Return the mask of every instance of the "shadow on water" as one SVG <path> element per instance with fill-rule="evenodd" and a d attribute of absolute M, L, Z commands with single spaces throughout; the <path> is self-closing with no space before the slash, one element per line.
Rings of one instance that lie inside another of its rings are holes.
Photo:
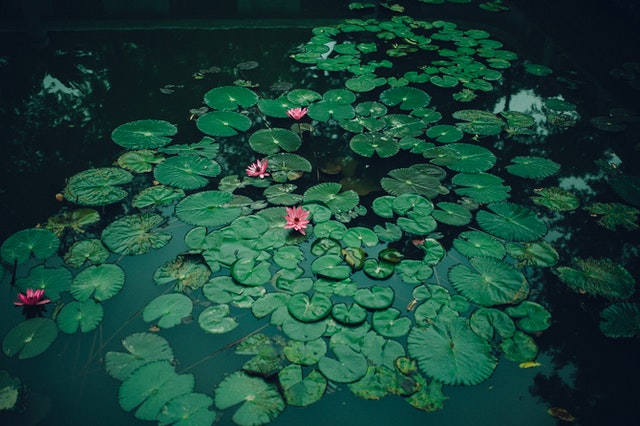
<path fill-rule="evenodd" d="M 1 32 L 0 69 L 0 118 L 3 129 L 0 163 L 0 204 L 4 207 L 0 241 L 19 229 L 31 227 L 57 212 L 60 206 L 55 197 L 68 177 L 87 168 L 111 165 L 120 149 L 110 141 L 110 131 L 123 122 L 151 117 L 178 124 L 183 144 L 200 138 L 189 121 L 190 109 L 201 107 L 203 94 L 213 86 L 233 84 L 235 64 L 256 60 L 261 66 L 244 77 L 266 88 L 275 82 L 301 78 L 299 67 L 287 59 L 292 48 L 308 39 L 309 29 L 269 29 L 114 31 L 57 31 L 47 34 L 46 46 L 36 47 L 20 33 Z M 472 417 L 477 425 L 538 425 L 561 423 L 545 413 L 547 407 L 563 407 L 570 411 L 581 425 L 628 424 L 639 416 L 633 385 L 640 380 L 640 369 L 634 360 L 640 349 L 637 339 L 608 339 L 599 332 L 599 314 L 606 305 L 602 300 L 572 292 L 547 271 L 530 277 L 540 299 L 553 314 L 553 326 L 538 338 L 542 367 L 526 371 L 504 362 L 487 382 L 475 387 L 448 388 L 445 409 L 428 415 L 400 407 L 388 399 L 372 402 L 352 398 L 347 390 L 332 392 L 310 408 L 290 408 L 272 424 L 325 424 L 329 412 L 335 424 L 361 424 L 365 414 L 371 426 L 399 418 L 412 425 L 425 420 L 438 425 L 463 425 Z M 490 16 L 490 31 L 524 56 L 557 70 L 555 85 L 535 87 L 529 75 L 508 74 L 504 94 L 479 108 L 491 109 L 501 103 L 527 105 L 535 112 L 535 98 L 556 95 L 561 88 L 580 106 L 583 121 L 564 132 L 545 136 L 544 147 L 534 144 L 502 148 L 518 156 L 533 150 L 564 165 L 558 182 L 571 186 L 584 200 L 617 198 L 594 171 L 595 161 L 613 159 L 632 174 L 639 158 L 637 125 L 621 135 L 598 132 L 588 123 L 588 118 L 606 113 L 610 107 L 633 107 L 637 95 L 624 80 L 614 78 L 610 70 L 639 59 L 628 46 L 637 47 L 638 35 L 616 9 L 602 6 L 601 2 L 567 2 L 563 7 L 545 0 L 513 10 L 507 18 Z M 25 414 L 8 420 L 20 424 L 141 424 L 117 405 L 118 383 L 105 375 L 102 362 L 105 350 L 120 350 L 118 340 L 129 332 L 149 327 L 138 317 L 142 304 L 147 302 L 149 278 L 157 267 L 183 248 L 171 246 L 149 256 L 148 268 L 127 276 L 118 311 L 109 313 L 115 326 L 56 342 L 49 350 L 55 360 L 43 363 L 37 358 L 20 362 L 3 356 L 2 369 L 28 372 L 29 397 Z M 554 223 L 560 231 L 553 241 L 566 264 L 573 257 L 611 257 L 623 263 L 636 278 L 640 277 L 638 262 L 638 231 L 629 232 L 621 241 L 619 235 L 592 225 L 584 212 L 569 214 Z M 228 351 L 213 352 L 255 330 L 255 324 L 214 342 L 209 349 L 196 353 L 181 352 L 180 341 L 187 347 L 191 336 L 169 329 L 183 368 L 191 366 L 206 394 L 221 380 L 211 366 L 238 363 Z M 428 9 L 429 19 L 454 19 L 458 5 Z M 2 335 L 21 318 L 18 309 L 2 311 Z M 15 296 L 13 289 L 2 289 L 2 298 L 6 306 Z M 594 26 L 601 36 L 598 44 L 586 43 Z M 515 197 L 527 197 L 532 188 L 514 188 Z M 461 16 L 461 21 L 477 27 L 473 14 Z M 92 15 L 87 6 L 77 14 Z M 159 294 L 167 289 L 153 288 Z"/>

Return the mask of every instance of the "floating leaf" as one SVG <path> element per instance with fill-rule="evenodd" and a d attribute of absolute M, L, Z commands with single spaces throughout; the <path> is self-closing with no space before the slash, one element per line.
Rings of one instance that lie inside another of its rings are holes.
<path fill-rule="evenodd" d="M 349 383 L 354 382 L 365 376 L 367 369 L 367 360 L 362 354 L 345 345 L 337 345 L 331 349 L 336 358 L 326 356 L 320 359 L 318 363 L 318 367 L 321 373 L 329 380 L 338 383 Z"/>
<path fill-rule="evenodd" d="M 442 223 L 450 225 L 460 226 L 470 224 L 472 217 L 470 211 L 460 204 L 449 202 L 441 202 L 437 204 L 438 208 L 431 212 L 433 218 Z"/>
<path fill-rule="evenodd" d="M 458 161 L 447 166 L 452 170 L 467 173 L 479 173 L 488 170 L 494 166 L 496 162 L 496 158 L 494 154 L 486 148 L 476 145 L 460 143 L 447 144 L 447 148 L 455 150 L 458 154 Z"/>
<path fill-rule="evenodd" d="M 383 189 L 393 195 L 398 195 L 410 193 L 422 195 L 428 198 L 433 198 L 441 193 L 441 184 L 439 178 L 429 174 L 417 172 L 415 168 L 402 168 L 392 170 L 388 173 L 390 177 L 383 177 L 380 182 Z"/>
<path fill-rule="evenodd" d="M 621 265 L 610 259 L 605 258 L 599 259 L 582 259 L 576 258 L 573 262 L 577 268 L 562 266 L 555 269 L 558 274 L 561 281 L 566 284 L 572 289 L 580 293 L 586 293 L 596 295 L 600 295 L 612 301 L 626 299 L 634 293 L 635 289 L 635 281 L 632 275 Z"/>
<path fill-rule="evenodd" d="M 400 148 L 398 142 L 393 138 L 377 133 L 361 133 L 351 138 L 349 145 L 354 152 L 365 157 L 372 157 L 374 153 L 377 153 L 380 158 L 386 158 L 391 157 L 398 153 Z"/>
<path fill-rule="evenodd" d="M 144 173 L 152 171 L 155 164 L 157 164 L 164 160 L 164 156 L 160 155 L 154 150 L 136 150 L 132 151 L 127 151 L 117 159 L 117 165 L 125 169 L 135 173 Z"/>
<path fill-rule="evenodd" d="M 487 256 L 501 259 L 505 256 L 506 252 L 504 244 L 496 238 L 483 232 L 477 231 L 466 231 L 459 234 L 458 237 L 453 240 L 453 247 L 460 253 L 468 258 Z"/>
<path fill-rule="evenodd" d="M 513 318 L 517 318 L 516 324 L 519 329 L 529 334 L 537 333 L 546 330 L 550 325 L 551 319 L 551 315 L 548 310 L 541 305 L 535 302 L 526 300 L 515 306 L 510 306 L 505 308 L 504 312 Z"/>
<path fill-rule="evenodd" d="M 154 273 L 153 277 L 155 284 L 166 284 L 177 280 L 176 287 L 176 291 L 185 291 L 197 289 L 203 286 L 209 280 L 211 273 L 210 269 L 198 259 L 189 257 L 178 256 L 175 260 L 166 263 L 158 268 Z"/>
<path fill-rule="evenodd" d="M 601 321 L 600 328 L 603 334 L 608 337 L 615 338 L 625 337 L 626 338 L 632 338 L 640 335 L 640 306 L 636 303 L 622 302 L 607 306 L 600 314 Z"/>
<path fill-rule="evenodd" d="M 64 257 L 65 263 L 72 267 L 78 268 L 88 261 L 92 264 L 100 264 L 105 263 L 109 256 L 109 252 L 99 239 L 90 239 L 78 241 L 71 246 Z"/>
<path fill-rule="evenodd" d="M 178 374 L 174 371 L 174 367 L 166 360 L 158 360 L 143 365 L 129 375 L 122 383 L 119 390 L 119 404 L 126 411 L 131 411 L 137 407 L 135 417 L 142 420 L 156 420 L 165 404 L 176 397 L 193 391 L 194 383 L 194 377 L 190 374 Z"/>
<path fill-rule="evenodd" d="M 487 111 L 477 110 L 461 110 L 453 113 L 452 117 L 461 120 L 465 120 L 465 122 L 457 123 L 458 127 L 465 132 L 473 135 L 486 136 L 498 135 L 502 131 L 503 121 L 496 115 Z"/>
<path fill-rule="evenodd" d="M 326 254 L 315 259 L 311 265 L 312 272 L 318 275 L 329 278 L 338 280 L 345 279 L 351 276 L 351 268 L 346 264 L 341 256 L 334 254 Z"/>
<path fill-rule="evenodd" d="M 133 177 L 131 173 L 123 169 L 110 167 L 112 168 L 98 168 L 86 170 L 78 173 L 69 178 L 63 192 L 65 199 L 76 204 L 102 206 L 114 203 L 120 201 L 129 194 L 119 186 L 129 183 Z"/>
<path fill-rule="evenodd" d="M 375 331 L 383 337 L 392 338 L 400 337 L 406 335 L 409 331 L 412 325 L 411 320 L 407 317 L 400 317 L 400 311 L 394 308 L 389 308 L 384 310 L 374 312 L 372 316 L 372 326 Z"/>
<path fill-rule="evenodd" d="M 291 315 L 298 320 L 305 322 L 314 322 L 322 319 L 328 315 L 332 308 L 332 302 L 328 297 L 318 293 L 315 294 L 311 297 L 304 293 L 299 293 L 292 296 L 288 301 L 287 306 Z"/>
<path fill-rule="evenodd" d="M 170 328 L 180 324 L 183 318 L 188 317 L 191 313 L 193 305 L 190 298 L 182 294 L 176 293 L 160 295 L 147 304 L 143 311 L 143 317 L 144 321 L 149 322 L 156 321 L 156 325 L 161 328 Z"/>
<path fill-rule="evenodd" d="M 271 280 L 270 264 L 267 262 L 259 261 L 249 258 L 241 258 L 232 264 L 230 272 L 233 278 L 241 284 L 249 286 L 260 286 Z"/>
<path fill-rule="evenodd" d="M 188 196 L 179 203 L 176 207 L 176 214 L 178 218 L 184 222 L 192 225 L 213 227 L 225 225 L 230 223 L 240 215 L 242 211 L 241 207 L 230 206 L 230 204 L 234 198 L 232 194 L 221 191 L 213 190 L 197 192 Z"/>
<path fill-rule="evenodd" d="M 555 249 L 555 248 L 545 241 L 537 241 L 533 242 L 520 244 L 521 243 L 507 243 L 505 246 L 509 255 L 513 257 L 518 262 L 518 266 L 531 266 L 550 267 L 555 265 L 559 259 L 559 255 Z"/>
<path fill-rule="evenodd" d="M 380 95 L 381 102 L 388 106 L 397 106 L 402 110 L 411 110 L 423 107 L 429 104 L 431 97 L 425 92 L 419 89 L 412 87 L 395 87 L 384 91 Z"/>
<path fill-rule="evenodd" d="M 99 325 L 103 318 L 104 310 L 101 304 L 97 303 L 92 299 L 88 299 L 84 302 L 72 301 L 62 307 L 56 319 L 59 329 L 64 332 L 70 334 L 75 333 L 79 327 L 82 333 L 86 333 L 95 329 Z"/>
<path fill-rule="evenodd" d="M 173 188 L 162 185 L 157 185 L 145 189 L 135 196 L 132 202 L 133 206 L 139 209 L 143 209 L 149 207 L 155 207 L 172 203 L 185 197 L 185 193 L 184 190 L 177 188 Z"/>
<path fill-rule="evenodd" d="M 512 159 L 512 164 L 506 166 L 506 170 L 510 173 L 519 177 L 537 179 L 542 179 L 552 175 L 558 172 L 561 165 L 547 158 L 528 156 L 518 156 Z"/>
<path fill-rule="evenodd" d="M 285 404 L 276 386 L 258 377 L 252 377 L 242 372 L 235 372 L 225 378 L 217 387 L 215 391 L 215 403 L 219 410 L 223 410 L 241 404 L 233 415 L 232 420 L 240 426 L 255 426 L 269 423 L 277 417 L 285 408 Z"/>
<path fill-rule="evenodd" d="M 258 100 L 258 95 L 250 89 L 236 86 L 221 86 L 210 90 L 204 94 L 204 100 L 205 104 L 214 109 L 221 110 L 235 110 L 239 108 L 248 108 L 254 105 Z"/>
<path fill-rule="evenodd" d="M 500 344 L 500 349 L 503 351 L 505 358 L 518 363 L 527 362 L 535 359 L 539 351 L 538 347 L 532 337 L 517 329 L 512 336 L 503 340 Z"/>
<path fill-rule="evenodd" d="M 301 138 L 293 132 L 289 130 L 278 128 L 270 128 L 268 129 L 260 129 L 253 133 L 249 138 L 249 143 L 252 149 L 257 152 L 262 154 L 269 155 L 278 153 L 280 150 L 291 151 L 297 150 L 301 145 Z"/>
<path fill-rule="evenodd" d="M 431 127 L 427 129 L 426 134 L 429 137 L 441 143 L 450 143 L 459 141 L 463 136 L 463 132 L 455 126 L 449 125 L 437 125 Z"/>
<path fill-rule="evenodd" d="M 461 318 L 456 318 L 450 322 L 435 321 L 430 327 L 414 327 L 408 335 L 408 353 L 417 360 L 420 368 L 424 373 L 445 384 L 452 385 L 473 385 L 481 383 L 491 375 L 497 365 L 497 359 L 492 355 L 489 343 L 473 332 L 465 320 Z"/>
<path fill-rule="evenodd" d="M 284 395 L 286 400 L 289 405 L 302 407 L 307 406 L 320 400 L 326 390 L 327 382 L 323 375 L 316 370 L 311 370 L 307 376 L 303 378 L 302 368 L 298 365 L 289 365 L 278 373 L 278 379 L 284 391 Z"/>
<path fill-rule="evenodd" d="M 350 211 L 358 205 L 359 197 L 355 191 L 349 190 L 340 192 L 342 185 L 334 182 L 323 182 L 307 189 L 303 196 L 305 203 L 316 202 L 320 202 L 325 204 L 330 208 L 333 213 Z"/>
<path fill-rule="evenodd" d="M 315 364 L 326 354 L 327 346 L 324 339 L 318 337 L 318 339 L 307 341 L 299 341 L 295 340 L 289 341 L 283 349 L 283 353 L 290 362 L 301 365 L 311 365 Z"/>
<path fill-rule="evenodd" d="M 473 270 L 463 264 L 457 264 L 450 268 L 448 276 L 453 287 L 465 297 L 473 302 L 483 306 L 491 306 L 505 304 L 515 304 L 520 302 L 528 296 L 529 286 L 523 274 L 517 269 L 511 265 L 498 259 L 488 257 L 486 258 L 474 258 L 470 259 Z"/>
<path fill-rule="evenodd" d="M 171 233 L 159 231 L 155 228 L 164 222 L 164 218 L 158 214 L 148 213 L 141 213 L 122 217 L 109 224 L 103 231 L 101 237 L 104 244 L 114 253 L 125 255 L 134 255 L 147 253 L 154 248 L 160 248 L 166 245 L 171 238 Z"/>
<path fill-rule="evenodd" d="M 167 121 L 159 120 L 146 119 L 126 123 L 121 125 L 114 129 L 111 135 L 112 140 L 117 144 L 128 149 L 152 149 L 164 146 L 171 142 L 171 137 L 177 133 L 177 127 Z"/>
<path fill-rule="evenodd" d="M 354 299 L 359 305 L 367 309 L 377 309 L 379 310 L 389 308 L 393 302 L 395 295 L 394 291 L 389 287 L 377 286 L 373 286 L 369 288 L 359 288 L 355 295 Z"/>
<path fill-rule="evenodd" d="M 110 351 L 105 354 L 105 365 L 107 373 L 117 380 L 123 381 L 135 370 L 148 363 L 159 360 L 174 361 L 173 352 L 167 341 L 163 338 L 155 334 L 143 332 L 145 333 L 134 333 L 122 339 L 122 344 L 128 353 Z"/>
<path fill-rule="evenodd" d="M 353 325 L 361 324 L 366 320 L 367 316 L 367 311 L 358 304 L 354 304 L 348 305 L 344 303 L 339 303 L 334 305 L 333 306 L 331 312 L 332 317 L 337 321 L 344 324 Z"/>
<path fill-rule="evenodd" d="M 218 304 L 220 305 L 210 306 L 201 312 L 198 318 L 198 323 L 203 330 L 209 333 L 220 334 L 228 332 L 236 328 L 238 325 L 237 321 L 233 318 L 229 317 L 230 309 L 227 304 Z"/>
<path fill-rule="evenodd" d="M 598 220 L 598 224 L 609 230 L 615 231 L 618 226 L 621 226 L 628 230 L 634 230 L 638 228 L 637 221 L 640 210 L 620 203 L 592 203 L 584 208 L 593 215 L 602 215 Z"/>
<path fill-rule="evenodd" d="M 56 301 L 60 298 L 60 294 L 68 290 L 72 281 L 72 276 L 70 271 L 64 267 L 49 268 L 43 265 L 39 265 L 29 270 L 28 276 L 18 278 L 15 282 L 16 286 L 23 292 L 26 292 L 28 288 L 35 289 L 40 289 L 45 290 L 46 298 L 52 301 Z"/>
<path fill-rule="evenodd" d="M 204 133 L 209 135 L 223 137 L 234 136 L 249 129 L 252 124 L 251 119 L 240 113 L 228 111 L 212 111 L 214 112 L 209 112 L 199 117 L 196 122 L 197 128 Z"/>
<path fill-rule="evenodd" d="M 172 425 L 177 426 L 200 425 L 210 425 L 214 423 L 217 413 L 209 408 L 213 403 L 213 399 L 207 395 L 193 392 L 178 396 L 167 402 L 158 415 L 157 419 L 159 425 Z"/>
<path fill-rule="evenodd" d="M 502 339 L 511 337 L 516 330 L 513 320 L 504 312 L 493 308 L 481 308 L 474 310 L 470 318 L 470 325 L 473 331 L 484 339 L 489 340 L 493 339 L 495 333 Z"/>
<path fill-rule="evenodd" d="M 176 187 L 187 190 L 200 188 L 206 186 L 209 182 L 208 178 L 218 176 L 221 171 L 220 165 L 216 161 L 195 155 L 179 155 L 166 159 L 155 167 L 154 172 L 154 177 L 161 183 L 167 185 Z"/>
<path fill-rule="evenodd" d="M 17 354 L 19 359 L 26 359 L 34 357 L 46 351 L 55 340 L 57 336 L 57 327 L 53 320 L 46 318 L 32 318 L 18 324 L 9 331 L 3 339 L 2 348 L 5 355 L 9 357 L 13 357 Z"/>
<path fill-rule="evenodd" d="M 478 211 L 476 215 L 476 219 L 481 228 L 486 232 L 500 238 L 510 241 L 519 241 L 524 242 L 536 240 L 546 233 L 546 225 L 532 210 L 524 206 L 509 202 L 491 203 L 486 207 L 494 213 L 483 210 Z"/>
<path fill-rule="evenodd" d="M 84 302 L 92 296 L 97 301 L 104 301 L 112 297 L 120 291 L 124 285 L 125 277 L 124 270 L 119 266 L 115 264 L 102 264 L 100 265 L 93 265 L 88 267 L 76 275 L 71 286 L 70 291 L 74 298 L 80 302 Z"/>
<path fill-rule="evenodd" d="M 457 195 L 469 197 L 479 203 L 489 203 L 503 201 L 509 198 L 511 188 L 503 184 L 504 180 L 492 174 L 486 173 L 457 173 L 450 181 L 458 187 L 454 188 Z"/>

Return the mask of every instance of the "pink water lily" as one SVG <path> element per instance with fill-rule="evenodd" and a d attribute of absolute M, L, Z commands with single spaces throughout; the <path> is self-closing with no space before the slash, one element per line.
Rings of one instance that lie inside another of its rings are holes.
<path fill-rule="evenodd" d="M 13 302 L 15 306 L 32 306 L 43 305 L 51 302 L 51 299 L 43 299 L 45 291 L 44 289 L 35 289 L 27 288 L 26 293 L 27 294 L 19 293 L 17 294 L 18 300 Z"/>
<path fill-rule="evenodd" d="M 292 108 L 286 111 L 287 115 L 295 120 L 299 120 L 307 114 L 308 110 L 308 109 L 303 107 L 303 108 L 298 107 L 296 108 Z"/>
<path fill-rule="evenodd" d="M 305 235 L 305 230 L 310 221 L 307 219 L 310 213 L 308 210 L 305 210 L 301 207 L 295 207 L 291 208 L 287 207 L 286 206 L 287 216 L 285 216 L 286 222 L 285 229 L 293 229 L 300 232 L 301 234 Z"/>
<path fill-rule="evenodd" d="M 259 160 L 249 165 L 246 169 L 246 174 L 251 177 L 260 177 L 261 179 L 270 175 L 266 172 L 268 165 L 268 161 L 265 157 L 261 160 Z"/>

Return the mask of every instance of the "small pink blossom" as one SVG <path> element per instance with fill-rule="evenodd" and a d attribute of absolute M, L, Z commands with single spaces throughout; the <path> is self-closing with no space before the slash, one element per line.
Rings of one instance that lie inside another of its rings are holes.
<path fill-rule="evenodd" d="M 298 107 L 296 108 L 292 108 L 286 111 L 287 115 L 297 121 L 299 120 L 307 114 L 308 110 L 308 109 L 303 107 L 303 108 Z"/>
<path fill-rule="evenodd" d="M 291 208 L 287 207 L 286 206 L 287 216 L 285 216 L 286 222 L 285 229 L 293 229 L 300 232 L 301 234 L 305 235 L 305 230 L 310 221 L 307 219 L 310 213 L 308 210 L 305 210 L 301 207 L 295 207 Z"/>
<path fill-rule="evenodd" d="M 27 288 L 26 293 L 27 294 L 19 293 L 17 294 L 18 300 L 13 302 L 15 306 L 30 306 L 43 305 L 51 302 L 51 299 L 43 299 L 45 291 L 44 289 L 38 289 L 34 290 L 30 288 Z"/>
<path fill-rule="evenodd" d="M 250 164 L 246 169 L 246 174 L 251 177 L 260 177 L 261 179 L 270 175 L 266 172 L 268 165 L 268 161 L 265 157 L 262 160 L 258 160 L 254 163 Z"/>

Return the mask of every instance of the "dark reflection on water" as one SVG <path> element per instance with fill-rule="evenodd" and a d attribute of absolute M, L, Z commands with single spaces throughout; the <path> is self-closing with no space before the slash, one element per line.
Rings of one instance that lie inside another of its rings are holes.
<path fill-rule="evenodd" d="M 188 31 L 50 33 L 48 47 L 36 51 L 21 35 L 2 33 L 0 119 L 3 129 L 0 162 L 0 204 L 4 207 L 0 241 L 19 229 L 33 226 L 55 213 L 60 208 L 54 197 L 69 176 L 88 167 L 107 166 L 114 161 L 120 149 L 110 141 L 110 130 L 125 122 L 145 118 L 163 119 L 179 125 L 179 143 L 196 142 L 201 137 L 189 120 L 189 109 L 201 106 L 203 93 L 215 86 L 231 84 L 236 77 L 231 69 L 237 63 L 255 59 L 262 65 L 245 77 L 266 87 L 277 81 L 306 78 L 288 58 L 290 48 L 309 39 L 308 30 Z M 429 422 L 440 425 L 458 425 L 472 420 L 478 425 L 539 425 L 556 423 L 545 411 L 550 406 L 566 407 L 584 425 L 629 424 L 638 413 L 633 387 L 640 378 L 640 369 L 634 360 L 640 349 L 637 339 L 607 339 L 599 331 L 599 313 L 606 305 L 603 300 L 571 292 L 549 271 L 531 273 L 532 286 L 539 292 L 538 297 L 553 314 L 553 326 L 538 338 L 543 368 L 524 371 L 505 361 L 487 382 L 471 388 L 445 388 L 445 411 L 424 414 L 388 399 L 376 403 L 352 399 L 347 389 L 327 395 L 318 404 L 302 410 L 289 408 L 275 424 L 326 424 L 327 412 L 333 424 L 386 424 L 391 419 L 408 423 Z M 564 41 L 571 35 L 558 31 L 558 25 L 544 28 L 555 40 L 536 32 L 544 18 L 534 9 L 490 21 L 492 36 L 512 45 L 524 57 L 554 68 L 555 78 L 544 85 L 525 73 L 507 72 L 505 86 L 488 101 L 473 107 L 499 111 L 501 103 L 526 112 L 540 112 L 536 100 L 561 94 L 578 105 L 582 120 L 575 126 L 562 131 L 542 132 L 528 140 L 496 142 L 493 151 L 506 154 L 502 167 L 515 155 L 541 155 L 563 164 L 555 184 L 572 189 L 584 201 L 620 201 L 605 180 L 597 161 L 616 162 L 627 173 L 638 175 L 637 124 L 621 134 L 596 131 L 587 121 L 613 107 L 634 107 L 635 94 L 625 80 L 613 79 L 608 70 L 639 58 L 611 54 L 607 63 L 587 61 L 588 50 L 572 54 Z M 57 342 L 44 357 L 21 362 L 2 356 L 2 368 L 18 371 L 30 370 L 33 407 L 27 412 L 36 419 L 52 412 L 60 424 L 115 424 L 141 424 L 117 405 L 117 382 L 107 377 L 100 362 L 105 348 L 119 350 L 117 340 L 130 332 L 145 329 L 146 325 L 139 317 L 123 330 L 104 330 L 91 336 L 72 336 L 63 343 Z M 558 230 L 552 237 L 565 265 L 574 257 L 609 257 L 624 264 L 637 280 L 640 275 L 638 260 L 638 232 L 612 232 L 596 226 L 584 210 L 551 219 Z M 127 285 L 112 324 L 126 323 L 138 308 L 136 287 Z M 169 247 L 154 257 L 138 277 L 147 287 L 154 268 L 183 248 Z M 203 378 L 200 391 L 207 392 L 221 379 L 204 367 L 193 372 Z M 531 196 L 533 188 L 519 179 L 511 183 L 514 202 Z M 2 310 L 2 335 L 19 320 L 19 310 Z M 228 166 L 235 167 L 246 160 L 238 153 L 229 152 Z M 219 65 L 223 70 L 195 79 L 193 73 Z M 195 354 L 181 353 L 183 365 L 198 361 Z M 4 305 L 15 297 L 11 289 L 1 290 Z M 227 363 L 239 362 L 224 354 L 214 362 Z M 442 18 L 450 19 L 449 9 L 436 9 Z M 58 359 L 51 364 L 39 362 L 52 354 Z M 493 31 L 497 24 L 504 24 L 504 35 Z M 622 40 L 611 40 L 608 45 L 622 47 Z M 45 424 L 57 424 L 50 415 Z M 71 398 L 60 399 L 57 390 Z M 114 334 L 109 346 L 101 347 Z M 252 330 L 243 330 L 231 340 Z"/>

